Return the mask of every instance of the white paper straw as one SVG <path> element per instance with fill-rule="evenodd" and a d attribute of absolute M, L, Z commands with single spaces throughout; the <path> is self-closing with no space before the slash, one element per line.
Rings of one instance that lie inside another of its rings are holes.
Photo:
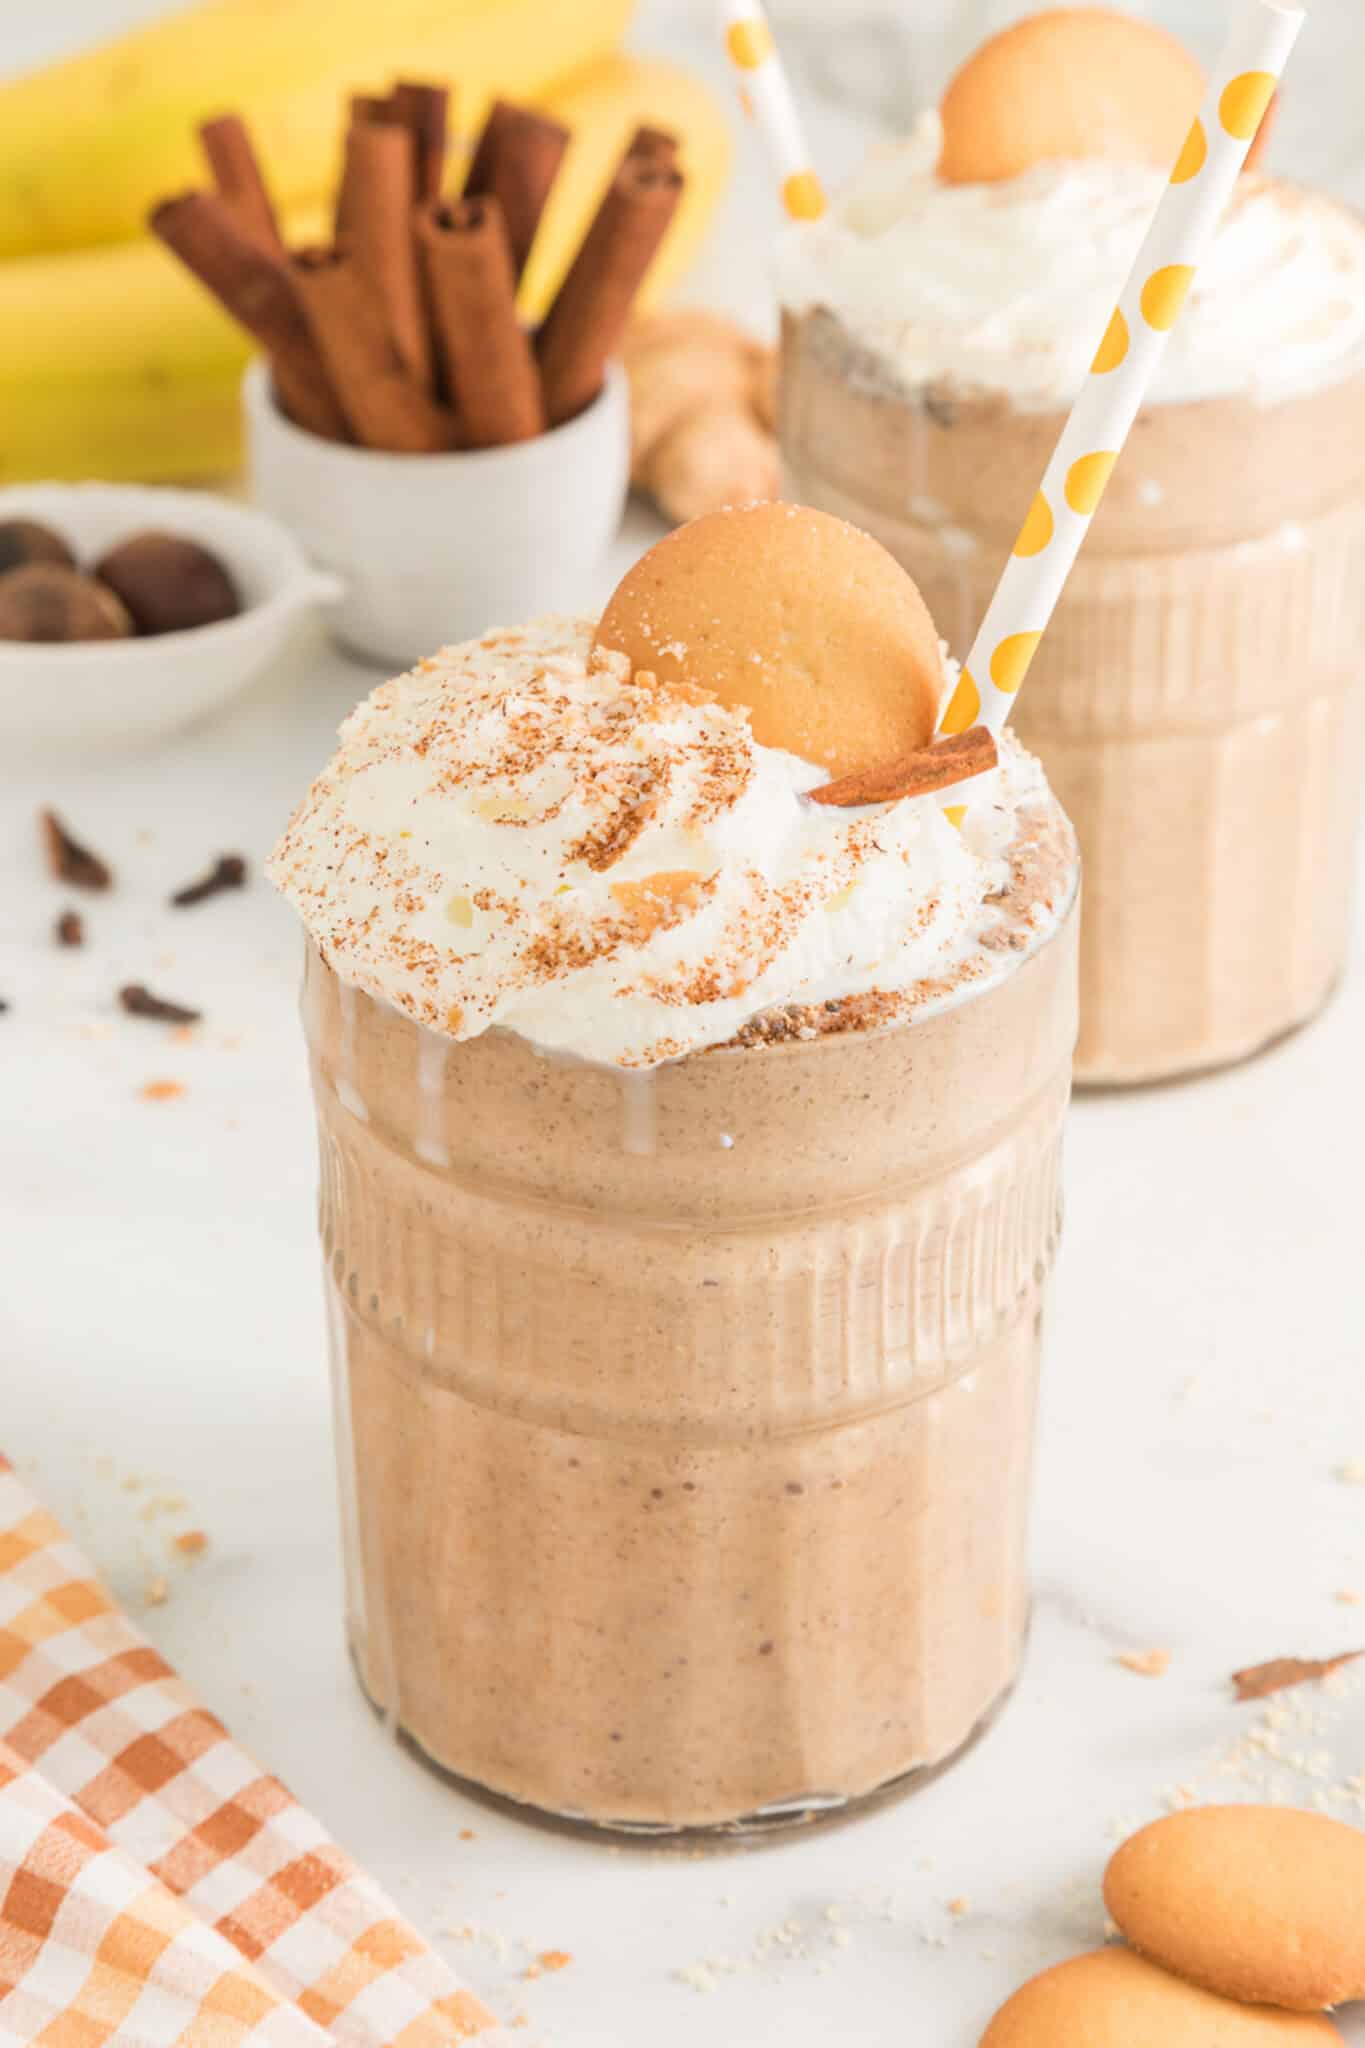
<path fill-rule="evenodd" d="M 762 131 L 778 173 L 782 203 L 790 218 L 811 221 L 823 214 L 827 201 L 811 160 L 795 99 L 760 0 L 721 0 L 726 49 L 737 75 L 742 106 Z"/>
<path fill-rule="evenodd" d="M 1006 721 L 1145 395 L 1152 383 L 1202 257 L 1206 255 L 1305 15 L 1301 8 L 1274 0 L 1237 0 L 1235 22 L 1211 78 L 1203 106 L 1182 151 L 1106 333 L 982 623 L 939 728 L 945 734 L 961 732 L 979 722 L 997 732 Z"/>

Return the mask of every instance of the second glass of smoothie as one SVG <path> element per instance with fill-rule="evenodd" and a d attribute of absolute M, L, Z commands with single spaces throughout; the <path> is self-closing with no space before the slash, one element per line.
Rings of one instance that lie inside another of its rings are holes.
<path fill-rule="evenodd" d="M 1091 1083 L 1138 1083 L 1215 1066 L 1249 1054 L 1317 1011 L 1341 972 L 1349 928 L 1365 733 L 1365 685 L 1357 655 L 1365 607 L 1365 228 L 1347 208 L 1289 184 L 1248 173 L 1195 287 L 1019 702 L 1016 722 L 1074 821 L 1087 867 L 1076 1078 Z M 955 653 L 966 654 L 1166 179 L 1154 167 L 1111 161 L 1044 163 L 1000 183 L 946 183 L 938 174 L 941 129 L 929 115 L 906 143 L 876 152 L 822 220 L 784 237 L 781 432 L 786 492 L 874 532 L 916 577 Z"/>

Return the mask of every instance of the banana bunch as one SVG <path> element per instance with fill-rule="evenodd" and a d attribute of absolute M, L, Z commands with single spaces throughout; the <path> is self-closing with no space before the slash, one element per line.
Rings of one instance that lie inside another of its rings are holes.
<path fill-rule="evenodd" d="M 346 95 L 406 74 L 455 80 L 459 134 L 475 134 L 494 93 L 543 107 L 574 132 L 523 281 L 522 310 L 533 321 L 546 309 L 631 130 L 643 122 L 675 131 L 687 189 L 646 285 L 644 302 L 656 299 L 690 259 L 716 203 L 729 165 L 729 124 L 702 83 L 666 64 L 611 53 L 630 8 L 621 0 L 337 0 L 206 0 L 204 4 L 0 89 L 0 461 L 0 483 L 35 477 L 182 480 L 224 474 L 240 460 L 237 388 L 248 350 L 240 331 L 162 247 L 141 233 L 147 206 L 160 195 L 205 179 L 193 132 L 198 120 L 233 105 L 247 115 L 292 241 L 325 238 Z"/>

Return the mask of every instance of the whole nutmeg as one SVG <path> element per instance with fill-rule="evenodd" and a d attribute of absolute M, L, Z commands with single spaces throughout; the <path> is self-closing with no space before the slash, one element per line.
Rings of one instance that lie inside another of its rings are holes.
<path fill-rule="evenodd" d="M 0 522 L 0 576 L 18 567 L 41 562 L 76 567 L 76 557 L 64 539 L 53 529 L 33 520 L 18 518 Z"/>
<path fill-rule="evenodd" d="M 115 639 L 132 635 L 132 618 L 118 597 L 96 580 L 62 564 L 39 562 L 11 570 L 0 579 L 0 640 L 35 642 L 70 642 Z"/>
<path fill-rule="evenodd" d="M 94 573 L 110 587 L 124 603 L 139 633 L 156 634 L 197 628 L 234 615 L 242 609 L 238 591 L 220 560 L 193 540 L 149 529 L 116 544 L 95 564 Z"/>

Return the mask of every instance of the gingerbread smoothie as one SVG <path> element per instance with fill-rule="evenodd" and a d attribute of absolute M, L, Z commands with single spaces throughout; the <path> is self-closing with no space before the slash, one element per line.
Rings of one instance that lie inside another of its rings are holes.
<path fill-rule="evenodd" d="M 1365 688 L 1355 651 L 1365 619 L 1359 552 L 1365 544 L 1365 227 L 1343 207 L 1278 181 L 1247 174 L 1204 267 L 1018 704 L 1017 722 L 1075 823 L 1087 866 L 1077 1079 L 1127 1083 L 1198 1070 L 1246 1055 L 1314 1013 L 1340 975 L 1349 927 L 1365 735 Z M 782 447 L 788 494 L 854 520 L 878 536 L 916 577 L 955 653 L 966 653 L 1165 180 L 1142 163 L 1043 163 L 1003 182 L 945 184 L 937 173 L 941 131 L 931 115 L 906 143 L 875 154 L 821 223 L 783 243 Z"/>
<path fill-rule="evenodd" d="M 1034 761 L 1008 740 L 958 832 L 932 797 L 835 812 L 806 800 L 826 771 L 754 738 L 743 713 L 613 660 L 589 666 L 594 623 L 554 620 L 447 651 L 361 705 L 274 857 L 273 872 L 311 932 L 304 1004 L 317 1098 L 352 1645 L 365 1690 L 434 1761 L 482 1787 L 578 1821 L 670 1830 L 767 1822 L 850 1801 L 944 1761 L 988 1718 L 1017 1675 L 1028 1613 L 1027 1514 L 1044 1291 L 1057 1237 L 1059 1144 L 1075 1027 L 1076 861 L 1071 834 Z"/>

